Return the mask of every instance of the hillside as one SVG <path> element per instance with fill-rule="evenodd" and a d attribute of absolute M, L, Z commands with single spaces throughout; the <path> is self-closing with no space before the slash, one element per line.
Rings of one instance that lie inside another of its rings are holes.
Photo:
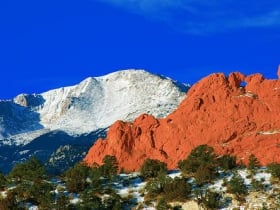
<path fill-rule="evenodd" d="M 98 137 L 106 135 L 106 130 L 114 121 L 119 120 L 130 121 L 142 113 L 149 113 L 159 117 L 164 117 L 175 109 L 185 96 L 189 86 L 184 84 L 179 83 L 163 76 L 155 75 L 143 70 L 125 70 L 98 77 L 89 77 L 76 85 L 68 87 L 63 87 L 45 92 L 40 94 L 20 94 L 12 100 L 0 101 L 0 150 L 1 151 L 0 159 L 3 163 L 0 166 L 0 170 L 5 171 L 12 165 L 31 156 L 35 155 L 45 162 L 46 160 L 51 165 L 65 166 L 64 162 L 72 162 L 72 164 L 84 157 L 85 153 L 91 145 Z M 61 148 L 67 145 L 68 150 L 66 154 L 61 154 Z M 53 163 L 54 160 L 59 160 L 59 163 Z M 81 151 L 77 153 L 79 147 Z M 71 154 L 70 158 L 67 154 Z"/>
<path fill-rule="evenodd" d="M 158 159 L 167 163 L 169 169 L 177 168 L 177 162 L 187 156 L 193 148 L 201 144 L 207 144 L 213 147 L 218 154 L 232 154 L 237 156 L 239 161 L 247 162 L 249 155 L 253 154 L 260 160 L 261 164 L 266 164 L 272 162 L 280 162 L 280 105 L 280 79 L 273 80 L 265 79 L 261 74 L 257 74 L 246 76 L 238 72 L 230 74 L 228 77 L 222 73 L 212 74 L 193 85 L 188 92 L 186 97 L 176 110 L 165 118 L 158 119 L 150 115 L 145 114 L 141 115 L 132 122 L 117 121 L 110 128 L 105 139 L 99 139 L 92 147 L 89 151 L 84 161 L 90 165 L 95 162 L 100 164 L 104 156 L 108 154 L 116 156 L 119 163 L 120 168 L 130 171 L 138 170 L 143 162 L 147 158 Z M 277 75 L 280 78 L 280 68 Z"/>

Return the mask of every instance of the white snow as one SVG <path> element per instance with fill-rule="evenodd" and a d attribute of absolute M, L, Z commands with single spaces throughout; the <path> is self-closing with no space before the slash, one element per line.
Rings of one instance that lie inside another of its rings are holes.
<path fill-rule="evenodd" d="M 7 196 L 7 192 L 5 191 L 1 191 L 0 194 L 0 199 L 1 197 L 4 198 Z"/>
<path fill-rule="evenodd" d="M 271 183 L 270 182 L 271 174 L 266 172 L 258 172 L 255 176 L 254 174 L 254 178 L 259 181 L 262 180 L 264 180 L 264 182 L 262 183 L 267 184 Z"/>
<path fill-rule="evenodd" d="M 251 183 L 250 174 L 248 170 L 244 169 L 242 170 L 238 170 L 238 174 L 242 177 L 243 180 L 244 178 L 244 184 L 246 185 L 250 185 Z"/>
<path fill-rule="evenodd" d="M 23 145 L 27 144 L 35 138 L 51 130 L 62 130 L 73 135 L 77 135 L 91 132 L 101 128 L 107 128 L 117 120 L 132 121 L 141 114 L 145 113 L 152 114 L 156 117 L 164 117 L 173 111 L 187 94 L 179 88 L 176 82 L 164 77 L 155 75 L 142 70 L 131 70 L 118 71 L 101 77 L 89 77 L 77 85 L 55 89 L 37 95 L 33 94 L 32 96 L 34 100 L 42 100 L 43 102 L 31 107 L 34 116 L 39 116 L 39 122 L 26 126 L 24 131 L 18 131 L 16 127 L 9 131 L 10 138 L 6 138 L 3 143 L 13 145 Z M 27 111 L 28 122 L 32 122 L 32 118 Z M 190 85 L 179 84 L 186 90 Z M 27 101 L 29 95 L 21 94 L 21 98 L 25 96 Z M 20 103 L 20 100 L 15 100 L 11 103 Z M 0 125 L 2 130 L 6 127 Z M 35 127 L 40 125 L 42 128 Z M 1 131 L 0 135 L 5 132 Z"/>
<path fill-rule="evenodd" d="M 67 87 L 54 90 L 41 94 L 45 100 L 44 106 L 38 111 L 41 116 L 41 123 L 46 127 L 53 129 L 61 129 L 71 133 L 86 133 L 101 128 L 105 128 L 109 126 L 117 120 L 131 121 L 142 113 L 150 113 L 158 117 L 163 117 L 173 111 L 185 96 L 185 93 L 180 91 L 171 80 L 160 77 L 141 70 L 126 70 L 113 73 L 102 77 L 88 78 L 75 86 Z"/>
<path fill-rule="evenodd" d="M 223 185 L 224 181 L 221 179 L 219 179 L 215 181 L 213 185 L 210 186 L 210 188 L 216 191 L 221 192 L 225 192 L 227 188 L 224 186 Z"/>
<path fill-rule="evenodd" d="M 8 145 L 17 145 L 17 146 L 21 145 L 25 145 L 29 143 L 36 138 L 40 136 L 49 132 L 51 130 L 47 129 L 38 129 L 38 130 L 27 132 L 26 132 L 20 134 L 14 135 L 10 137 L 3 140 L 2 141 L 3 144 Z"/>
<path fill-rule="evenodd" d="M 81 199 L 77 197 L 72 199 L 71 198 L 70 203 L 75 204 L 79 203 L 81 200 Z"/>
<path fill-rule="evenodd" d="M 170 171 L 172 172 L 168 173 L 168 176 L 174 179 L 176 177 L 181 177 L 182 176 L 180 171 Z"/>
<path fill-rule="evenodd" d="M 32 210 L 38 210 L 39 209 L 38 206 L 34 205 L 31 206 L 27 209 Z"/>
<path fill-rule="evenodd" d="M 22 155 L 26 154 L 31 150 L 22 150 L 24 151 L 20 151 L 19 154 Z"/>

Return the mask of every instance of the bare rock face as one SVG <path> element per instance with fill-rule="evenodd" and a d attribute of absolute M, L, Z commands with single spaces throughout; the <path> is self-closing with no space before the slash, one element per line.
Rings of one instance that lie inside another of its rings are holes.
<path fill-rule="evenodd" d="M 21 94 L 17 96 L 13 99 L 13 102 L 20 105 L 24 107 L 34 107 L 42 105 L 44 102 L 44 100 L 42 96 L 41 95 L 31 94 L 30 95 L 26 94 Z"/>
<path fill-rule="evenodd" d="M 16 98 L 15 96 L 14 102 L 22 106 L 27 107 L 28 106 L 28 102 L 26 96 L 27 95 L 22 94 L 18 95 Z"/>
<path fill-rule="evenodd" d="M 119 121 L 115 122 L 109 129 L 106 139 L 99 139 L 92 147 L 84 160 L 89 166 L 95 162 L 100 164 L 105 155 L 113 155 L 117 158 L 120 168 L 130 171 L 138 170 L 146 158 L 158 159 L 167 163 L 169 169 L 177 168 L 178 161 L 186 158 L 192 149 L 197 146 L 203 144 L 207 144 L 213 147 L 218 154 L 229 154 L 236 155 L 239 161 L 247 162 L 250 154 L 253 154 L 260 160 L 261 164 L 267 164 L 273 162 L 280 162 L 280 79 L 276 80 L 266 80 L 261 74 L 257 74 L 246 76 L 238 72 L 233 72 L 227 78 L 223 73 L 214 74 L 202 79 L 189 90 L 186 97 L 175 111 L 163 119 L 157 119 L 150 115 L 145 114 L 140 116 L 131 123 Z"/>

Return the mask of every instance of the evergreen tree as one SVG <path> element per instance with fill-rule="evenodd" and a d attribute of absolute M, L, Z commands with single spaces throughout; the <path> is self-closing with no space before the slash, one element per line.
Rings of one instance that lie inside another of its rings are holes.
<path fill-rule="evenodd" d="M 254 154 L 251 154 L 249 157 L 248 169 L 253 173 L 255 173 L 255 171 L 256 171 L 259 166 L 260 168 L 260 164 L 258 160 Z"/>
<path fill-rule="evenodd" d="M 167 172 L 167 167 L 166 163 L 162 162 L 158 160 L 150 159 L 146 159 L 141 167 L 140 172 L 142 178 L 144 179 L 153 178 L 159 176 L 161 174 L 166 174 Z"/>
<path fill-rule="evenodd" d="M 62 192 L 57 199 L 55 207 L 56 210 L 68 210 L 68 208 L 67 208 L 70 203 L 68 197 L 66 197 Z"/>
<path fill-rule="evenodd" d="M 157 177 L 153 179 L 150 179 L 146 185 L 145 188 L 147 190 L 148 194 L 148 196 L 152 198 L 153 197 L 155 197 L 162 193 L 163 191 L 164 186 L 167 181 L 168 177 L 167 179 L 166 176 L 159 176 L 161 177 Z"/>
<path fill-rule="evenodd" d="M 31 181 L 40 180 L 47 178 L 46 170 L 45 169 L 42 163 L 35 157 L 31 157 L 30 159 L 25 162 L 15 165 L 9 174 L 9 178 L 15 180 L 16 182 L 20 182 L 23 180 L 27 180 Z"/>
<path fill-rule="evenodd" d="M 81 197 L 83 204 L 82 203 L 83 209 L 94 209 L 99 210 L 97 209 L 102 209 L 102 203 L 101 199 L 97 196 L 96 196 L 94 191 L 90 189 L 88 190 L 86 190 L 82 192 Z"/>
<path fill-rule="evenodd" d="M 86 189 L 87 185 L 88 187 L 87 177 L 88 179 L 89 169 L 85 164 L 79 163 L 72 168 L 67 171 L 66 174 L 65 179 L 66 177 L 66 186 L 69 192 L 79 193 Z"/>
<path fill-rule="evenodd" d="M 109 197 L 103 200 L 103 204 L 105 208 L 109 210 L 109 209 L 112 210 L 118 210 L 122 209 L 122 200 L 120 196 L 121 195 L 119 195 L 113 191 L 109 194 Z"/>
<path fill-rule="evenodd" d="M 205 183 L 207 183 L 211 182 L 212 179 L 216 177 L 216 172 L 214 167 L 212 166 L 207 166 L 205 165 L 203 166 L 204 165 L 200 166 L 194 174 L 194 177 L 196 181 L 196 184 L 201 185 Z"/>
<path fill-rule="evenodd" d="M 164 199 L 167 201 L 175 201 L 173 200 L 180 201 L 184 201 L 189 198 L 189 197 L 191 193 L 191 186 L 189 183 L 188 184 L 184 178 L 175 177 L 174 179 L 170 178 L 167 178 L 167 181 L 164 182 L 163 187 L 163 191 Z"/>
<path fill-rule="evenodd" d="M 280 164 L 278 163 L 272 163 L 267 166 L 268 170 L 271 174 L 272 176 L 276 178 L 280 178 Z"/>
<path fill-rule="evenodd" d="M 225 155 L 224 155 L 217 159 L 218 163 L 218 164 L 222 169 L 226 170 L 230 170 L 236 167 L 237 165 L 236 161 L 236 157 L 234 156 L 232 156 L 227 154 Z"/>
<path fill-rule="evenodd" d="M 178 165 L 180 169 L 181 169 L 183 173 L 195 173 L 198 169 L 200 167 L 213 167 L 213 169 L 216 165 L 216 155 L 213 148 L 207 145 L 200 145 L 192 150 L 188 157 L 185 160 L 179 161 Z"/>
<path fill-rule="evenodd" d="M 102 167 L 101 167 L 97 164 L 93 164 L 89 171 L 89 177 L 91 181 L 90 185 L 91 189 L 93 189 L 95 191 L 100 191 L 102 187 L 102 183 L 101 178 L 103 172 L 102 171 Z"/>
<path fill-rule="evenodd" d="M 205 145 L 200 145 L 192 150 L 188 157 L 184 160 L 182 160 L 178 162 L 178 166 L 184 174 L 191 174 L 195 177 L 197 184 L 201 185 L 205 183 L 205 182 L 209 182 L 214 178 L 216 177 L 216 172 L 217 162 L 216 155 L 213 148 L 209 146 Z"/>
<path fill-rule="evenodd" d="M 202 204 L 205 208 L 206 209 L 219 209 L 221 207 L 222 203 L 222 198 L 221 194 L 217 193 L 219 192 L 215 192 L 208 190 L 207 189 L 204 195 L 203 194 L 201 200 Z"/>
<path fill-rule="evenodd" d="M 171 206 L 167 203 L 165 199 L 161 198 L 158 202 L 156 208 L 158 210 L 167 210 L 171 209 Z"/>
<path fill-rule="evenodd" d="M 246 186 L 243 179 L 240 175 L 236 174 L 234 174 L 234 175 L 230 181 L 229 180 L 227 188 L 229 193 L 232 193 L 236 195 L 239 200 L 242 200 L 244 196 L 248 193 Z"/>
<path fill-rule="evenodd" d="M 118 165 L 117 160 L 115 156 L 106 155 L 103 159 L 103 165 L 101 166 L 102 170 L 103 176 L 109 179 L 111 179 L 117 174 L 118 170 Z"/>
<path fill-rule="evenodd" d="M 6 179 L 6 178 L 2 172 L 0 170 L 0 190 L 3 190 L 6 185 L 7 180 Z"/>

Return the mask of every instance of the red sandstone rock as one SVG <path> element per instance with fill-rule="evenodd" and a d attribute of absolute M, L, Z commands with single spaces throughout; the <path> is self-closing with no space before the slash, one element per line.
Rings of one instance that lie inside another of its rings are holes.
<path fill-rule="evenodd" d="M 169 169 L 176 168 L 179 160 L 186 158 L 192 149 L 197 146 L 203 144 L 207 144 L 214 147 L 215 151 L 220 154 L 225 154 L 227 153 L 235 155 L 241 160 L 246 163 L 250 154 L 253 154 L 260 160 L 261 164 L 267 164 L 271 162 L 280 162 L 280 67 L 278 72 L 279 80 L 265 80 L 262 75 L 258 74 L 247 76 L 237 72 L 230 74 L 228 78 L 223 74 L 213 74 L 201 80 L 190 89 L 184 101 L 179 105 L 178 109 L 164 119 L 156 119 L 150 115 L 144 114 L 140 116 L 132 123 L 117 121 L 110 127 L 106 140 L 100 139 L 92 146 L 84 160 L 84 161 L 90 165 L 95 162 L 100 164 L 104 156 L 108 154 L 116 156 L 120 167 L 130 171 L 138 170 L 146 158 L 158 159 L 167 163 Z M 246 87 L 240 87 L 242 80 L 247 82 Z"/>

